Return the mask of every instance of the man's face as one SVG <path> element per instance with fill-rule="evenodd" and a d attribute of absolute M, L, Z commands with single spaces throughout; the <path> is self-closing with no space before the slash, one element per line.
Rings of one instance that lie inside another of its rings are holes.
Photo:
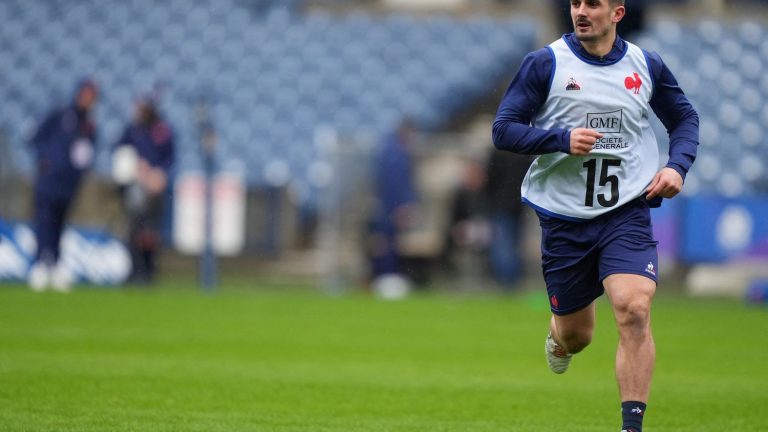
<path fill-rule="evenodd" d="M 81 109 L 89 110 L 95 103 L 98 97 L 98 93 L 95 87 L 96 86 L 86 85 L 79 91 L 77 99 L 77 104 Z"/>
<path fill-rule="evenodd" d="M 574 26 L 575 35 L 581 42 L 592 42 L 597 41 L 609 35 L 615 24 L 623 17 L 624 11 L 624 6 L 612 6 L 609 0 L 571 0 L 571 15 Z"/>
<path fill-rule="evenodd" d="M 134 116 L 135 121 L 139 123 L 144 123 L 148 122 L 150 115 L 150 108 L 148 104 L 144 101 L 138 101 L 135 107 Z"/>

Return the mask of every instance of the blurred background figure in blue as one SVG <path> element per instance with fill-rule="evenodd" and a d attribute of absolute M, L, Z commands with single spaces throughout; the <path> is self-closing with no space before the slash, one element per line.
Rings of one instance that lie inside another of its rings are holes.
<path fill-rule="evenodd" d="M 37 251 L 27 279 L 31 289 L 38 291 L 51 287 L 58 291 L 68 291 L 72 282 L 72 277 L 64 265 L 60 265 L 60 242 L 70 208 L 77 195 L 83 175 L 94 164 L 96 128 L 92 118 L 92 109 L 97 100 L 98 94 L 96 83 L 89 79 L 84 79 L 77 85 L 73 100 L 67 107 L 53 109 L 38 127 L 30 143 L 34 153 L 35 166 L 33 226 L 37 242 Z"/>
<path fill-rule="evenodd" d="M 456 188 L 452 191 L 448 208 L 449 213 L 442 260 L 443 269 L 452 277 L 468 278 L 488 275 L 490 269 L 488 265 L 488 251 L 491 240 L 491 227 L 489 218 L 491 203 L 488 196 L 485 192 L 487 181 L 487 175 L 484 164 L 476 160 L 468 160 L 464 166 L 461 181 Z"/>
<path fill-rule="evenodd" d="M 485 189 L 490 205 L 489 211 L 492 225 L 492 231 L 489 255 L 491 272 L 495 280 L 506 288 L 512 288 L 524 275 L 522 247 L 522 229 L 523 217 L 526 210 L 522 203 L 520 191 L 522 182 L 531 162 L 530 157 L 492 149 L 487 164 L 487 180 Z"/>
<path fill-rule="evenodd" d="M 414 125 L 409 119 L 402 121 L 395 132 L 385 137 L 374 157 L 374 182 L 375 206 L 370 224 L 369 243 L 372 288 L 376 294 L 384 298 L 402 298 L 410 291 L 410 282 L 407 278 L 402 255 L 398 245 L 398 239 L 415 224 L 417 196 L 414 181 L 412 147 L 413 143 Z"/>
<path fill-rule="evenodd" d="M 157 270 L 156 255 L 162 243 L 161 229 L 165 208 L 165 202 L 175 157 L 174 135 L 171 127 L 164 119 L 158 109 L 158 104 L 155 96 L 143 96 L 136 101 L 133 119 L 126 127 L 121 138 L 116 143 L 113 150 L 113 175 L 120 186 L 119 190 L 124 211 L 128 217 L 129 225 L 127 242 L 131 257 L 132 269 L 129 282 L 139 284 L 147 284 L 153 281 Z"/>

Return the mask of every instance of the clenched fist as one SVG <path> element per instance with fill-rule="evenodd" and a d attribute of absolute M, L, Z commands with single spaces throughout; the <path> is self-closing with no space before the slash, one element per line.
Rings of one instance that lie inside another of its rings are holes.
<path fill-rule="evenodd" d="M 597 140 L 603 137 L 604 135 L 592 129 L 582 128 L 576 128 L 571 131 L 570 138 L 570 154 L 580 156 L 587 155 L 592 149 Z"/>
<path fill-rule="evenodd" d="M 652 199 L 657 196 L 660 196 L 664 198 L 671 198 L 681 192 L 683 185 L 683 180 L 680 174 L 675 170 L 666 166 L 660 170 L 655 176 L 646 190 L 648 200 Z"/>

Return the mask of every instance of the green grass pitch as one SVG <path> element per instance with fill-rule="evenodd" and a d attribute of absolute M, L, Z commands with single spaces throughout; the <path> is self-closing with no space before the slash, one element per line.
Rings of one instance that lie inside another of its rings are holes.
<path fill-rule="evenodd" d="M 542 351 L 548 314 L 544 295 L 474 296 L 440 293 L 418 295 L 402 302 L 388 303 L 360 293 L 331 298 L 306 287 L 263 288 L 254 283 L 250 290 L 225 288 L 212 295 L 167 286 L 151 290 L 80 290 L 67 295 L 51 293 L 36 294 L 17 287 L 0 287 L 0 431 L 451 431 L 619 431 L 620 417 L 613 367 L 616 332 L 605 299 L 598 304 L 598 327 L 592 346 L 576 357 L 567 374 L 558 377 L 547 370 Z M 653 313 L 658 359 L 646 424 L 646 431 L 768 431 L 764 409 L 768 404 L 768 308 L 721 300 L 695 300 L 658 296 Z"/>

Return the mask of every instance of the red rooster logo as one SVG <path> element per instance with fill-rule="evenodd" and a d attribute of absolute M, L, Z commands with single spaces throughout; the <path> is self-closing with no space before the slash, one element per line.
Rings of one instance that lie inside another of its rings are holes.
<path fill-rule="evenodd" d="M 624 83 L 627 90 L 634 90 L 634 94 L 639 94 L 640 89 L 642 85 L 642 81 L 639 76 L 637 72 L 634 72 L 633 75 L 634 77 L 629 76 L 625 78 L 625 82 Z"/>

